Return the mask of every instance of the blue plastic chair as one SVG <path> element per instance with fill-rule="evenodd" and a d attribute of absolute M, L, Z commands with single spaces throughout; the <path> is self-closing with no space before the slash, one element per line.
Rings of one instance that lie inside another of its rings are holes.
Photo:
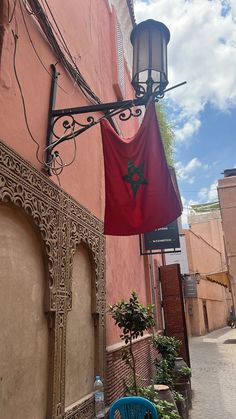
<path fill-rule="evenodd" d="M 152 403 L 148 400 L 144 398 L 135 396 L 133 397 L 126 397 L 116 400 L 111 406 L 109 413 L 109 419 L 114 419 L 117 410 L 120 414 L 122 419 L 145 419 L 145 415 L 149 412 L 152 414 L 151 419 L 158 419 L 158 414 L 156 409 Z"/>

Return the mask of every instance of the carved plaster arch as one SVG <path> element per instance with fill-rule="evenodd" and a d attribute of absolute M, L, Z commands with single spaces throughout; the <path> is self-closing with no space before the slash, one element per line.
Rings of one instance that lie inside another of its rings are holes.
<path fill-rule="evenodd" d="M 49 327 L 51 331 L 50 369 L 49 373 L 50 391 L 48 398 L 48 419 L 56 419 L 65 414 L 65 360 L 67 311 L 71 309 L 71 278 L 73 263 L 73 257 L 77 244 L 82 241 L 88 246 L 94 261 L 94 270 L 96 278 L 96 313 L 98 313 L 99 331 L 99 373 L 105 377 L 105 241 L 103 234 L 103 223 L 81 206 L 67 194 L 13 151 L 0 141 L 0 202 L 14 205 L 20 208 L 30 217 L 39 230 L 44 243 L 47 256 L 47 269 L 49 277 L 48 286 L 47 310 L 49 314 Z M 93 401 L 86 401 L 86 406 L 75 406 L 72 412 L 67 413 L 65 417 L 75 418 L 79 417 L 88 418 L 92 417 Z"/>

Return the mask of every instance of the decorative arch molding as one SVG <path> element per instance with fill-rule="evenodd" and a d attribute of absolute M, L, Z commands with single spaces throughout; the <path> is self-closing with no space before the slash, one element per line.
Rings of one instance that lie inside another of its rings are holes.
<path fill-rule="evenodd" d="M 46 299 L 46 309 L 48 313 L 50 334 L 50 360 L 48 406 L 48 419 L 54 419 L 64 417 L 65 411 L 65 371 L 66 349 L 66 327 L 67 313 L 72 307 L 72 296 L 71 285 L 73 265 L 73 258 L 77 246 L 83 242 L 89 250 L 92 258 L 95 278 L 95 290 L 96 294 L 94 312 L 97 318 L 98 336 L 98 373 L 105 377 L 105 311 L 106 307 L 105 294 L 105 239 L 103 233 L 103 223 L 51 181 L 43 174 L 39 172 L 15 152 L 0 141 L 0 203 L 10 204 L 18 207 L 24 211 L 39 231 L 44 245 L 48 275 Z M 92 401 L 88 400 L 85 405 L 74 406 L 72 412 L 67 412 L 66 417 L 75 418 L 83 417 L 88 419 L 93 417 L 93 410 Z"/>

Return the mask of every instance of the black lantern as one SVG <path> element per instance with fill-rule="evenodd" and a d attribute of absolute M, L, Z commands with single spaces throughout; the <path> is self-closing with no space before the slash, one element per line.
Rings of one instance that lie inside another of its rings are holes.
<path fill-rule="evenodd" d="M 131 34 L 131 42 L 133 46 L 133 69 L 132 84 L 135 90 L 137 97 L 148 97 L 152 95 L 157 97 L 161 97 L 168 83 L 167 72 L 167 47 L 170 37 L 170 33 L 167 27 L 163 23 L 150 19 L 135 26 Z"/>

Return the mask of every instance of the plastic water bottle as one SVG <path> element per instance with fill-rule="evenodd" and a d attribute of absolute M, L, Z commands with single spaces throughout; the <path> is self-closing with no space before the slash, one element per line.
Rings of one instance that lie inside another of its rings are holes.
<path fill-rule="evenodd" d="M 95 416 L 97 419 L 104 418 L 105 414 L 104 394 L 104 387 L 102 382 L 100 376 L 96 376 L 95 382 L 94 384 L 95 402 Z"/>

